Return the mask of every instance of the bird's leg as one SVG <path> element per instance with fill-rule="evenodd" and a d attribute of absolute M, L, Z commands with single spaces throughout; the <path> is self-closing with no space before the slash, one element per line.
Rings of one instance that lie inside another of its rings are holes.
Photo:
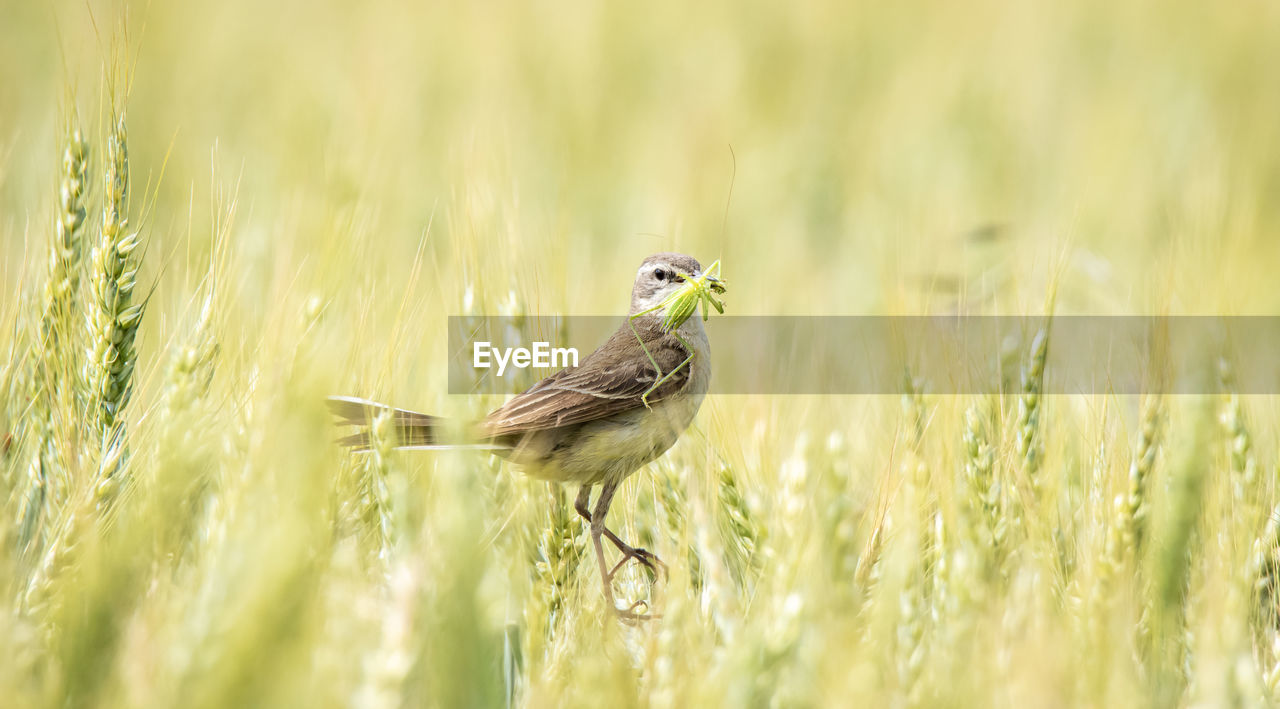
<path fill-rule="evenodd" d="M 612 571 L 607 570 L 601 538 L 607 531 L 604 522 L 613 496 L 616 490 L 617 484 L 613 482 L 605 482 L 595 507 L 590 516 L 592 538 L 602 579 L 604 594 L 608 603 L 623 621 L 646 620 L 657 616 L 635 612 L 648 604 L 643 601 L 637 601 L 627 608 L 618 608 L 615 603 L 612 590 L 612 579 L 617 567 Z M 585 493 L 580 493 L 575 506 L 581 514 L 586 505 L 584 495 L 589 498 L 589 488 L 584 487 Z M 609 533 L 612 542 L 617 537 Z"/>
<path fill-rule="evenodd" d="M 629 559 L 635 559 L 656 575 L 660 574 L 664 576 L 667 574 L 667 567 L 656 555 L 642 548 L 632 547 L 624 542 L 612 531 L 604 527 L 602 533 L 624 556 L 609 573 L 610 578 L 615 575 L 619 568 Z M 591 489 L 590 485 L 582 485 L 574 504 L 575 510 L 588 522 L 592 521 L 592 515 L 589 509 L 589 504 Z"/>
<path fill-rule="evenodd" d="M 604 594 L 610 607 L 616 608 L 613 597 L 610 579 L 606 567 L 603 549 L 600 539 L 604 527 L 602 518 L 599 525 L 592 516 L 586 515 L 591 522 L 591 535 L 602 579 Z M 584 486 L 583 490 L 589 494 L 589 488 Z"/>

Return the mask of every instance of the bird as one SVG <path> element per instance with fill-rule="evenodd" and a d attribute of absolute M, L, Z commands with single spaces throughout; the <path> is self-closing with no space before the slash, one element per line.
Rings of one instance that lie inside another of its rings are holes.
<path fill-rule="evenodd" d="M 371 426 L 376 417 L 391 415 L 397 448 L 416 449 L 472 448 L 491 451 L 535 478 L 579 486 L 573 508 L 588 522 L 607 604 L 626 622 L 653 618 L 644 600 L 618 607 L 613 592 L 613 578 L 632 558 L 657 576 L 667 568 L 654 553 L 630 545 L 606 526 L 606 517 L 618 488 L 626 478 L 664 454 L 692 423 L 707 393 L 711 379 L 710 343 L 701 317 L 687 317 L 677 324 L 666 318 L 666 308 L 691 279 L 700 279 L 717 293 L 724 293 L 723 281 L 704 272 L 696 258 L 678 253 L 658 253 L 645 258 L 636 273 L 627 320 L 577 367 L 566 367 L 537 382 L 480 420 L 456 425 L 440 417 L 399 408 L 357 397 L 331 396 L 327 402 L 339 425 L 362 427 L 358 432 L 340 438 L 338 443 L 355 450 L 368 450 L 373 444 Z M 623 557 L 610 568 L 601 539 L 613 544 Z M 593 506 L 590 497 L 597 486 L 600 490 Z"/>

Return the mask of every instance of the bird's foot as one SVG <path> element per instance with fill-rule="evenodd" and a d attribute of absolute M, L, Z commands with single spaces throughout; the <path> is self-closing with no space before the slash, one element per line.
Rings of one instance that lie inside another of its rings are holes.
<path fill-rule="evenodd" d="M 634 559 L 640 563 L 656 576 L 667 577 L 667 566 L 654 554 L 642 548 L 635 548 L 620 543 L 618 547 L 623 556 L 608 574 L 608 581 L 611 582 L 617 573 L 629 560 Z"/>
<path fill-rule="evenodd" d="M 614 611 L 622 622 L 631 625 L 638 625 L 640 622 L 655 619 L 661 619 L 663 615 L 645 612 L 650 607 L 647 601 L 641 600 L 635 602 L 625 609 L 614 606 Z"/>

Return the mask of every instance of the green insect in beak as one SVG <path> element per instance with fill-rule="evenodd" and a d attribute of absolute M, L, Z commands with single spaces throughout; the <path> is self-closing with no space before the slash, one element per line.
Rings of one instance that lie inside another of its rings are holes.
<path fill-rule="evenodd" d="M 720 263 L 718 259 L 697 276 L 677 270 L 677 275 L 684 280 L 684 286 L 654 307 L 631 316 L 630 320 L 666 308 L 666 313 L 662 323 L 663 330 L 674 335 L 691 354 L 693 349 L 675 331 L 696 312 L 698 305 L 702 305 L 704 322 L 708 319 L 712 307 L 720 314 L 724 313 L 724 303 L 715 297 L 726 292 L 726 282 L 719 278 Z M 648 407 L 647 397 L 671 376 L 690 363 L 693 358 L 693 354 L 664 376 L 637 332 L 637 338 L 659 376 L 657 380 L 641 397 L 643 403 Z M 632 322 L 633 334 L 635 329 Z"/>

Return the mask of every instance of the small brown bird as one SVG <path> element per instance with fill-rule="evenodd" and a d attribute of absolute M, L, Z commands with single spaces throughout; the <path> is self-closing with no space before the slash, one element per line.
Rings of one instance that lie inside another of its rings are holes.
<path fill-rule="evenodd" d="M 701 317 L 689 317 L 671 333 L 663 328 L 666 300 L 683 287 L 686 279 L 703 275 L 701 265 L 690 256 L 664 252 L 645 259 L 638 270 L 632 292 L 629 318 L 609 339 L 574 368 L 566 368 L 542 380 L 477 422 L 465 427 L 460 440 L 443 440 L 458 434 L 440 418 L 351 397 L 331 397 L 328 404 L 343 425 L 364 426 L 365 430 L 341 439 L 342 444 L 367 451 L 371 441 L 368 427 L 376 416 L 389 412 L 395 417 L 396 447 L 421 449 L 474 448 L 490 450 L 537 478 L 580 485 L 574 508 L 588 521 L 607 601 L 625 621 L 653 617 L 639 612 L 643 600 L 621 609 L 614 602 L 612 580 L 620 568 L 632 558 L 656 573 L 664 565 L 652 552 L 630 546 L 605 526 L 605 519 L 618 486 L 627 477 L 668 450 L 694 418 L 707 391 L 711 375 L 709 344 Z M 601 541 L 603 535 L 623 556 L 610 570 Z M 593 509 L 589 504 L 593 486 L 602 486 Z M 724 285 L 710 276 L 706 280 L 720 293 Z"/>

